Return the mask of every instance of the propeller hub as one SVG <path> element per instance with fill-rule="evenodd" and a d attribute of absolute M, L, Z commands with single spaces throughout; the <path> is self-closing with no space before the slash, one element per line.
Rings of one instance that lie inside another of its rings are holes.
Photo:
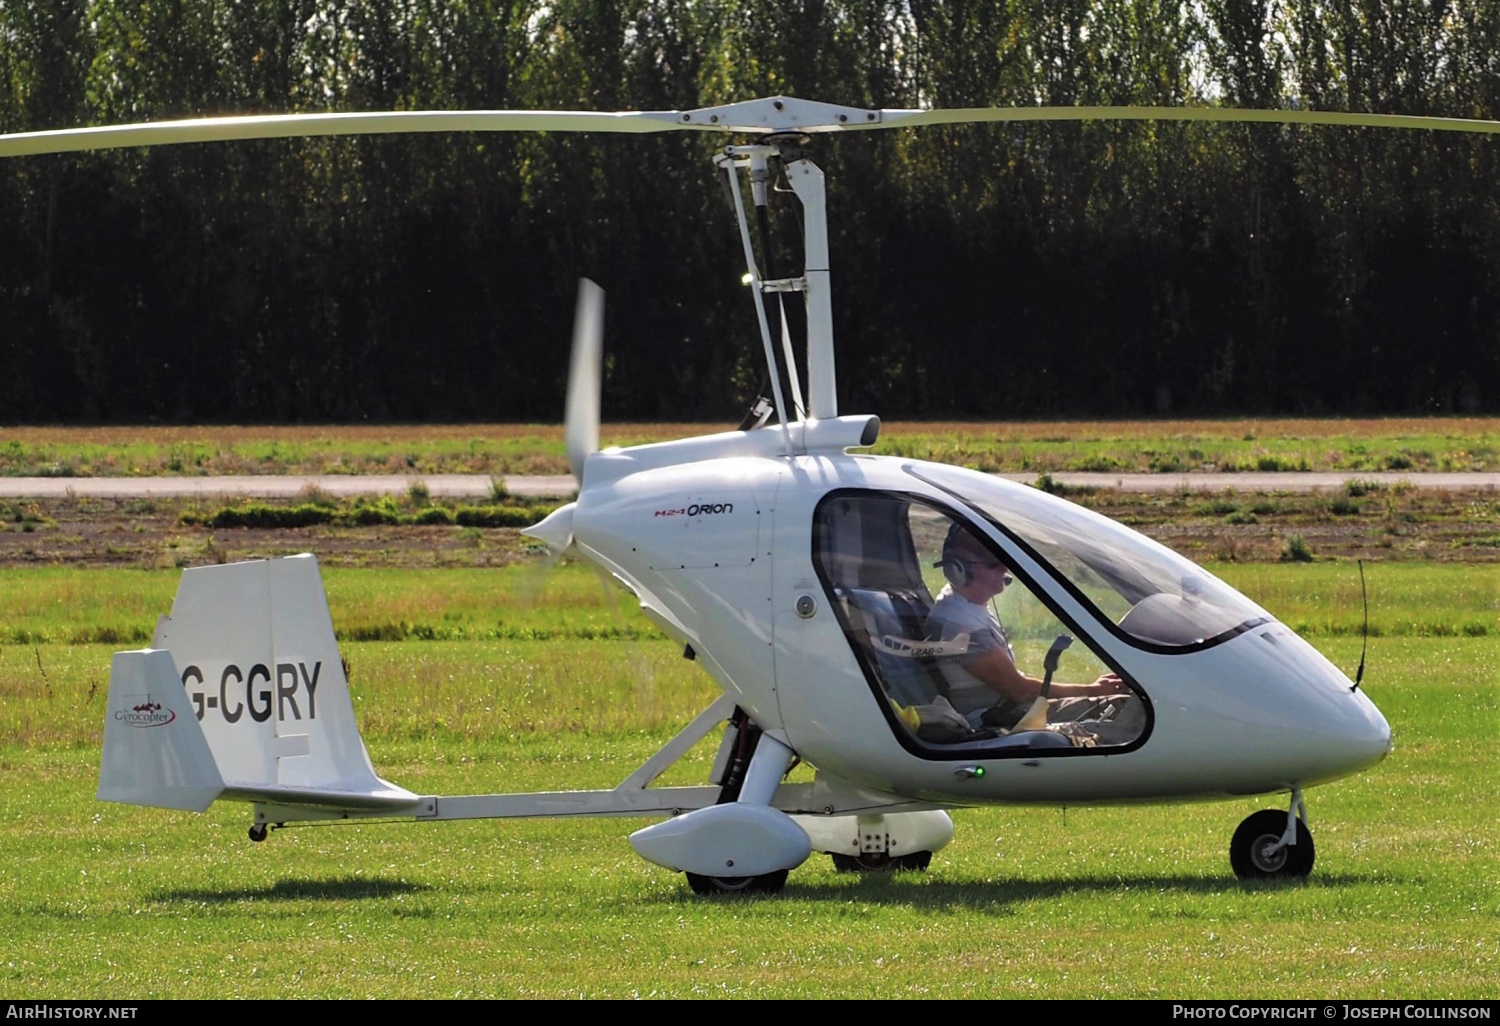
<path fill-rule="evenodd" d="M 541 540 L 554 552 L 560 554 L 567 551 L 573 545 L 573 519 L 577 504 L 572 502 L 558 508 L 541 522 L 521 530 L 521 535 Z"/>

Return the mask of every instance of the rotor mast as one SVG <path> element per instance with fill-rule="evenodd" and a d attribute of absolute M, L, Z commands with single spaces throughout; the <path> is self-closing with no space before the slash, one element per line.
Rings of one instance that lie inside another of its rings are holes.
<path fill-rule="evenodd" d="M 759 325 L 778 412 L 784 422 L 792 415 L 812 421 L 838 416 L 833 335 L 830 260 L 824 173 L 811 160 L 798 156 L 784 162 L 785 178 L 802 206 L 804 269 L 800 277 L 764 278 L 756 263 L 738 181 L 738 169 L 748 169 L 755 207 L 763 209 L 767 201 L 769 160 L 782 160 L 805 145 L 810 135 L 881 125 L 885 112 L 779 96 L 679 113 L 682 127 L 753 133 L 763 138 L 757 144 L 726 147 L 714 162 L 728 174 L 751 284 L 756 293 Z M 806 310 L 806 352 L 807 386 L 803 397 L 783 313 L 780 352 L 794 397 L 788 407 L 781 392 L 777 353 L 762 301 L 768 294 L 802 292 Z"/>
<path fill-rule="evenodd" d="M 810 160 L 800 157 L 784 164 L 786 178 L 803 209 L 804 272 L 798 277 L 765 278 L 756 261 L 738 179 L 739 168 L 749 169 L 753 201 L 759 213 L 767 204 L 768 161 L 783 158 L 782 141 L 773 136 L 767 143 L 727 147 L 714 161 L 727 175 L 745 253 L 749 282 L 755 291 L 758 320 L 777 410 L 784 424 L 793 412 L 797 419 L 821 420 L 838 416 L 837 406 L 825 180 L 822 170 Z M 789 407 L 782 393 L 777 350 L 765 310 L 764 298 L 774 294 L 780 303 L 786 292 L 802 292 L 806 309 L 807 387 L 804 397 L 783 309 L 780 354 L 793 395 Z M 800 144 L 804 140 L 800 134 L 785 142 Z"/>
<path fill-rule="evenodd" d="M 837 416 L 836 382 L 833 337 L 829 243 L 826 215 L 825 177 L 821 169 L 807 159 L 800 159 L 787 166 L 788 180 L 804 208 L 804 292 L 807 326 L 808 412 L 811 419 L 823 419 Z"/>

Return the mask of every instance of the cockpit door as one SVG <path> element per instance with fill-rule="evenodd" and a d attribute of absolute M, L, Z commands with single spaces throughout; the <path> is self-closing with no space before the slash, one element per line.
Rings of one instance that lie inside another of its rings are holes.
<path fill-rule="evenodd" d="M 1118 749 L 1137 744 L 1148 726 L 1148 713 L 1140 694 L 1119 677 L 1082 630 L 1063 622 L 1042 589 L 1051 582 L 1011 567 L 1023 562 L 966 513 L 910 493 L 849 489 L 831 493 L 818 504 L 813 517 L 813 562 L 825 597 L 885 719 L 905 747 L 928 757 L 1041 750 Z"/>

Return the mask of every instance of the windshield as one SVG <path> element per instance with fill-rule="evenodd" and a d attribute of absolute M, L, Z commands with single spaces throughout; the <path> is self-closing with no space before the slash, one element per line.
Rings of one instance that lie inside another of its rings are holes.
<path fill-rule="evenodd" d="M 1087 509 L 1032 488 L 971 471 L 934 464 L 907 465 L 906 472 L 971 504 L 1047 563 L 1075 592 L 1127 637 L 1151 647 L 1177 648 L 1197 645 L 1271 618 L 1264 610 L 1186 558 L 1148 538 Z"/>

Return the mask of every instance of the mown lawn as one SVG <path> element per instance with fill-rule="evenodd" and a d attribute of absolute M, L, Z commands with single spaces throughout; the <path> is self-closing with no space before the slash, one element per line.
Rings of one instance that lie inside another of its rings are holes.
<path fill-rule="evenodd" d="M 7 997 L 516 996 L 824 996 L 1491 997 L 1500 967 L 1500 905 L 1494 884 L 1500 656 L 1494 641 L 1498 596 L 1492 567 L 1371 567 L 1372 626 L 1366 689 L 1395 728 L 1396 753 L 1368 773 L 1309 792 L 1318 863 L 1307 884 L 1247 885 L 1233 879 L 1225 851 L 1242 816 L 1283 799 L 1159 807 L 956 810 L 957 837 L 924 875 L 841 876 L 819 855 L 797 870 L 778 897 L 697 899 L 679 876 L 637 860 L 625 839 L 637 820 L 335 825 L 278 830 L 262 845 L 248 843 L 249 807 L 221 804 L 201 816 L 96 803 L 98 741 L 111 645 L 73 644 L 73 623 L 131 625 L 168 609 L 176 575 L 132 571 L 19 571 L 0 578 L 0 617 L 58 637 L 0 651 L 0 993 Z M 554 576 L 527 611 L 527 574 L 521 572 L 330 572 L 326 578 L 336 624 L 453 625 L 447 640 L 345 640 L 356 710 L 374 764 L 385 777 L 422 794 L 614 786 L 713 696 L 709 681 L 669 643 L 629 627 L 585 570 Z M 1234 568 L 1234 582 L 1291 622 L 1307 620 L 1313 642 L 1346 669 L 1359 660 L 1357 580 L 1349 566 Z M 701 782 L 713 752 L 703 744 L 666 781 Z M 1432 624 L 1485 622 L 1492 636 L 1433 636 Z"/>

